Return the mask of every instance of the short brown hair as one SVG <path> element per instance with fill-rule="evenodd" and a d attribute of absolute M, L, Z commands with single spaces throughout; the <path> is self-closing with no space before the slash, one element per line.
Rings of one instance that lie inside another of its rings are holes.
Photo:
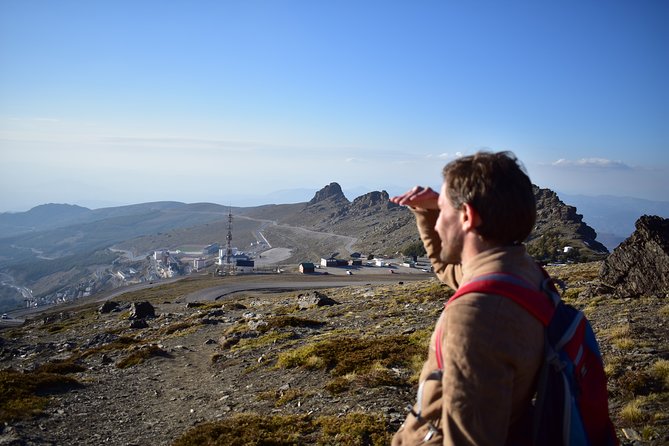
<path fill-rule="evenodd" d="M 514 154 L 510 152 L 479 152 L 473 155 L 459 158 L 444 166 L 443 173 L 447 194 L 451 204 L 458 210 L 466 203 L 472 206 L 481 216 L 482 222 L 477 231 L 485 240 L 502 245 L 509 245 L 521 243 L 530 235 L 536 220 L 536 203 L 531 181 Z"/>

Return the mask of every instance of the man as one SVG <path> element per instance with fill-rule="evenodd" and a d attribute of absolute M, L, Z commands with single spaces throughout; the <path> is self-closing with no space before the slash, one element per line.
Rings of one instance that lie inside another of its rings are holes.
<path fill-rule="evenodd" d="M 543 357 L 544 327 L 531 314 L 508 298 L 491 294 L 469 293 L 450 303 L 441 314 L 431 339 L 428 357 L 421 372 L 418 401 L 393 440 L 393 445 L 435 444 L 452 445 L 481 445 L 530 444 L 531 422 L 527 419 L 538 373 Z M 415 215 L 419 233 L 439 279 L 455 289 L 479 275 L 496 272 L 511 273 L 540 288 L 544 277 L 541 270 L 527 253 L 522 243 L 530 233 L 536 220 L 536 207 L 531 181 L 510 152 L 493 153 L 480 152 L 472 156 L 460 158 L 446 165 L 443 171 L 444 180 L 439 195 L 431 189 L 418 186 L 401 195 L 390 199 L 393 203 L 409 206 Z M 435 346 L 438 341 L 440 359 Z"/>

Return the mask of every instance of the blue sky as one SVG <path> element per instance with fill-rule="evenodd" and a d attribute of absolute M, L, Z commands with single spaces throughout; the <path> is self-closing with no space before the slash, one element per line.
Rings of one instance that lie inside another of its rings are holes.
<path fill-rule="evenodd" d="M 386 190 L 396 194 L 415 184 L 439 186 L 441 166 L 456 156 L 482 150 L 513 150 L 523 162 L 535 184 L 571 194 L 628 196 L 669 201 L 669 3 L 663 0 L 613 1 L 242 1 L 66 1 L 0 0 L 0 211 L 21 211 L 48 201 L 97 206 L 164 200 L 250 205 L 263 204 L 267 193 L 289 189 L 306 189 L 304 200 L 333 180 L 349 191 Z"/>

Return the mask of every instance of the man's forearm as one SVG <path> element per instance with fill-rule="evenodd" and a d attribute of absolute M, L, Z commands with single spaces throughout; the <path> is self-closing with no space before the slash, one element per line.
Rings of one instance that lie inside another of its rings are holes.
<path fill-rule="evenodd" d="M 452 288 L 457 289 L 461 275 L 461 269 L 459 265 L 452 265 L 444 263 L 441 259 L 441 240 L 438 234 L 434 228 L 439 214 L 438 210 L 416 208 L 411 209 L 415 216 L 418 230 L 422 241 L 437 277 Z"/>

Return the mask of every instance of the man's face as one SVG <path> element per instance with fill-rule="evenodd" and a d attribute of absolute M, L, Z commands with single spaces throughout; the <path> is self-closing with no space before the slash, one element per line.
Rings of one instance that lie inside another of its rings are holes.
<path fill-rule="evenodd" d="M 445 181 L 441 188 L 438 200 L 438 204 L 440 212 L 436 223 L 435 228 L 441 239 L 441 250 L 440 257 L 443 262 L 447 264 L 457 264 L 461 263 L 461 257 L 464 244 L 464 233 L 460 219 L 461 211 L 454 208 L 449 199 L 446 192 L 446 184 Z"/>

